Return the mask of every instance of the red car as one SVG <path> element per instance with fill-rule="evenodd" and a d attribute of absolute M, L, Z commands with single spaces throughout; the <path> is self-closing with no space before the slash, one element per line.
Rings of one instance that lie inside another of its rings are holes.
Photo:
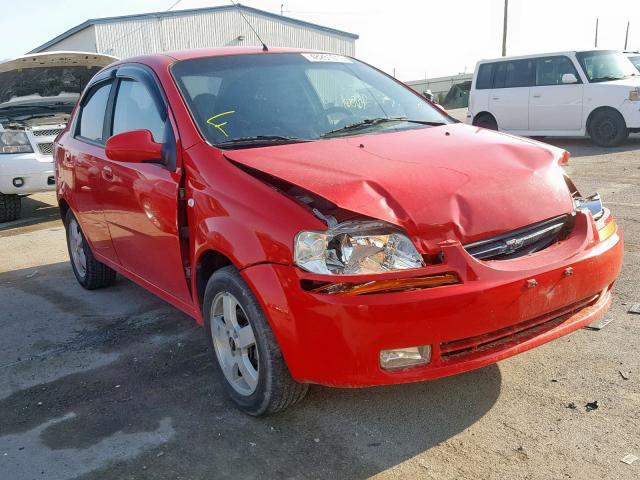
<path fill-rule="evenodd" d="M 109 66 L 92 79 L 55 147 L 58 201 L 66 227 L 73 270 L 81 286 L 91 290 L 111 284 L 118 271 L 204 324 L 226 391 L 239 407 L 253 416 L 279 411 L 301 400 L 310 383 L 341 387 L 359 387 L 427 380 L 479 368 L 549 341 L 577 329 L 603 315 L 611 301 L 611 289 L 622 264 L 622 233 L 598 196 L 582 197 L 563 170 L 569 153 L 545 144 L 458 123 L 412 90 L 383 73 L 350 57 L 288 49 L 227 48 L 189 51 L 127 59 Z"/>

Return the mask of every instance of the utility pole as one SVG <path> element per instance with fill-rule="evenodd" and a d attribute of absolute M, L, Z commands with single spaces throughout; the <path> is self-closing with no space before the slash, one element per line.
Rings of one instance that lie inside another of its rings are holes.
<path fill-rule="evenodd" d="M 627 50 L 628 42 L 628 38 L 630 23 L 630 21 L 628 21 L 626 30 L 625 41 L 624 49 L 625 51 Z"/>
<path fill-rule="evenodd" d="M 504 5 L 504 10 L 503 31 L 502 52 L 502 57 L 506 56 L 507 35 L 508 13 L 508 0 L 505 0 Z"/>
<path fill-rule="evenodd" d="M 599 20 L 597 17 L 596 21 L 595 34 L 595 48 L 597 48 L 598 44 L 598 32 Z"/>

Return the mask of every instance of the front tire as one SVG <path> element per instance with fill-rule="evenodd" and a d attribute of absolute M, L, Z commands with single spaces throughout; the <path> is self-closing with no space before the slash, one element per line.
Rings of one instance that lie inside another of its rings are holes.
<path fill-rule="evenodd" d="M 76 218 L 69 208 L 65 218 L 65 225 L 68 249 L 72 267 L 75 277 L 82 287 L 88 290 L 93 290 L 111 285 L 115 280 L 116 276 L 116 272 L 109 267 L 95 259 Z"/>
<path fill-rule="evenodd" d="M 11 194 L 4 194 L 0 193 L 0 223 L 12 221 L 19 219 L 21 215 L 21 198 L 19 195 Z"/>
<path fill-rule="evenodd" d="M 589 134 L 594 144 L 603 147 L 613 147 L 621 145 L 628 137 L 629 132 L 624 119 L 618 111 L 611 109 L 604 109 L 595 113 L 589 125 Z"/>
<path fill-rule="evenodd" d="M 266 415 L 282 411 L 300 401 L 307 393 L 308 385 L 295 382 L 290 374 L 277 341 L 257 300 L 234 266 L 227 266 L 216 271 L 208 281 L 203 302 L 203 312 L 206 332 L 212 352 L 216 359 L 217 371 L 227 393 L 232 400 L 242 411 L 253 416 Z"/>
<path fill-rule="evenodd" d="M 473 120 L 473 125 L 483 128 L 497 131 L 499 128 L 496 120 L 491 114 L 485 113 L 484 114 L 480 114 Z"/>

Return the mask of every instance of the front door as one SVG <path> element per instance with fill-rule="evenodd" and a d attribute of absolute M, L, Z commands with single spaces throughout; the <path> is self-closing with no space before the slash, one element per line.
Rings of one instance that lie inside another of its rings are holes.
<path fill-rule="evenodd" d="M 542 57 L 536 60 L 536 83 L 530 90 L 529 119 L 529 129 L 533 131 L 579 131 L 582 127 L 583 93 L 583 85 L 577 72 L 571 60 L 565 56 Z M 579 83 L 562 83 L 563 74 L 573 74 Z"/>
<path fill-rule="evenodd" d="M 181 303 L 192 304 L 184 267 L 178 223 L 178 201 L 180 169 L 174 166 L 157 163 L 135 163 L 107 161 L 103 173 L 103 190 L 102 199 L 105 205 L 105 216 L 120 263 L 124 268 L 152 286 L 173 297 Z M 172 142 L 175 148 L 175 131 L 166 108 L 158 106 L 159 90 L 153 91 L 157 86 L 149 81 L 149 74 L 142 71 L 138 72 L 145 81 L 140 81 L 135 73 L 137 69 L 130 69 L 129 73 L 122 77 L 119 69 L 111 125 L 113 135 L 128 131 L 143 129 L 149 130 L 157 143 Z"/>

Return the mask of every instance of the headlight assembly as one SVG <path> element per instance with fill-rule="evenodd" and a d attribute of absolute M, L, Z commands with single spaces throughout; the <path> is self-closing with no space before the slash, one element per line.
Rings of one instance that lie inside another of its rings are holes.
<path fill-rule="evenodd" d="M 0 133 L 0 154 L 25 153 L 33 152 L 31 145 L 25 132 L 17 131 L 5 131 Z"/>
<path fill-rule="evenodd" d="M 346 221 L 324 231 L 302 231 L 296 236 L 294 248 L 294 261 L 300 267 L 310 272 L 322 274 L 346 275 L 379 273 L 417 268 L 424 266 L 424 261 L 407 235 L 393 225 L 380 221 Z"/>

